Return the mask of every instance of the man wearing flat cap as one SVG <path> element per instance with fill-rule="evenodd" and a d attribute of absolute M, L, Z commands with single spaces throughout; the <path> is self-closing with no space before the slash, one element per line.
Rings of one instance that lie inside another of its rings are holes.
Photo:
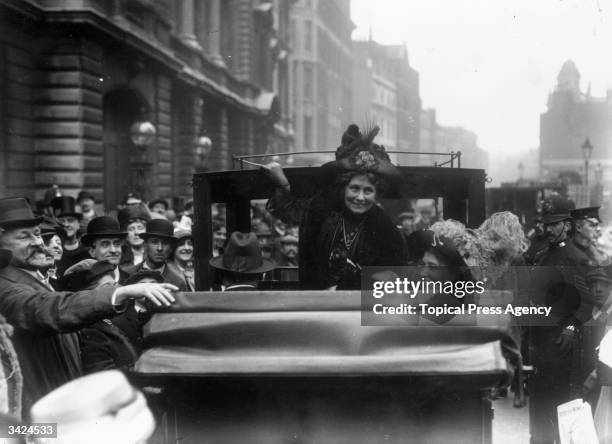
<path fill-rule="evenodd" d="M 533 319 L 531 328 L 532 354 L 531 361 L 537 370 L 530 380 L 530 421 L 531 443 L 553 442 L 557 433 L 557 406 L 568 401 L 580 391 L 581 385 L 576 377 L 576 364 L 580 359 L 580 345 L 578 329 L 591 318 L 591 308 L 586 279 L 587 266 L 589 261 L 586 255 L 575 246 L 570 237 L 573 202 L 558 194 L 553 194 L 544 203 L 542 209 L 542 220 L 546 237 L 548 241 L 548 250 L 542 255 L 533 271 L 530 299 L 533 305 L 551 307 L 550 316 L 542 319 Z"/>
<path fill-rule="evenodd" d="M 181 291 L 189 291 L 189 288 L 184 277 L 178 274 L 172 267 L 168 266 L 168 262 L 174 246 L 178 239 L 173 235 L 174 229 L 173 223 L 165 219 L 153 219 L 147 222 L 145 233 L 141 233 L 140 236 L 144 241 L 144 261 L 136 266 L 125 269 L 126 274 L 130 276 L 142 270 L 151 270 L 158 271 L 163 277 L 165 281 L 174 285 Z"/>
<path fill-rule="evenodd" d="M 113 316 L 122 311 L 131 299 L 148 299 L 156 305 L 169 305 L 175 300 L 171 293 L 176 287 L 166 284 L 143 284 L 121 287 L 110 286 L 90 291 L 72 292 L 55 292 L 46 282 L 38 270 L 46 258 L 40 227 L 41 218 L 35 218 L 27 201 L 22 198 L 0 199 L 0 248 L 12 252 L 11 264 L 0 270 L 0 313 L 15 329 L 13 340 L 23 374 L 24 383 L 23 398 L 23 412 L 27 413 L 32 403 L 52 390 L 82 374 L 82 366 L 77 331 L 99 320 Z"/>

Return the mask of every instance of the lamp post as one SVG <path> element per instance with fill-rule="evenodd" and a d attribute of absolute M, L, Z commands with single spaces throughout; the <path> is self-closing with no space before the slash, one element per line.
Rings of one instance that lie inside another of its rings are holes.
<path fill-rule="evenodd" d="M 148 172 L 152 165 L 148 152 L 148 148 L 154 143 L 156 136 L 156 128 L 150 121 L 142 120 L 138 120 L 130 126 L 129 132 L 131 140 L 135 148 L 131 156 L 131 164 L 135 171 L 135 189 L 144 197 L 148 198 L 148 190 L 149 186 L 148 179 Z"/>
<path fill-rule="evenodd" d="M 195 138 L 193 143 L 194 153 L 196 157 L 196 164 L 198 167 L 205 168 L 205 163 L 212 149 L 213 144 L 210 138 L 202 135 Z"/>
<path fill-rule="evenodd" d="M 519 184 L 523 181 L 524 167 L 524 165 L 522 161 L 518 164 L 519 177 L 519 181 L 518 179 Z"/>
<path fill-rule="evenodd" d="M 595 201 L 593 205 L 598 206 L 602 205 L 603 199 L 603 169 L 601 163 L 598 163 L 596 168 L 594 172 L 595 180 L 595 184 L 593 188 L 595 189 Z"/>
<path fill-rule="evenodd" d="M 593 147 L 588 137 L 587 137 L 581 147 L 581 148 L 585 162 L 585 178 L 584 182 L 585 186 L 585 199 L 586 203 L 585 206 L 589 207 L 590 203 L 590 199 L 589 178 L 589 160 L 593 151 Z"/>

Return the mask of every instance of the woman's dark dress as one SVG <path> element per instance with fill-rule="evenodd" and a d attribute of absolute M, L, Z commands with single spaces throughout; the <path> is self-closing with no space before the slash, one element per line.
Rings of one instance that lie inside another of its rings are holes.
<path fill-rule="evenodd" d="M 395 266 L 404 264 L 403 242 L 400 232 L 381 208 L 375 206 L 363 215 L 355 215 L 345 208 L 343 202 L 333 202 L 331 193 L 320 192 L 315 197 L 308 199 L 298 199 L 289 192 L 277 188 L 275 196 L 268 202 L 268 208 L 274 216 L 289 224 L 299 224 L 300 228 L 299 250 L 300 262 L 300 281 L 303 289 L 324 289 L 336 285 L 338 289 L 361 289 L 361 267 L 372 266 Z M 350 259 L 355 265 L 351 265 L 346 259 Z"/>

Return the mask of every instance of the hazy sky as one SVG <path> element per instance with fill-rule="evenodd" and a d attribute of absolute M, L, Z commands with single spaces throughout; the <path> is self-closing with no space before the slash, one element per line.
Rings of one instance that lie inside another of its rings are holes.
<path fill-rule="evenodd" d="M 352 0 L 352 18 L 357 27 L 353 35 L 355 39 L 367 38 L 370 24 L 375 41 L 387 44 L 406 42 L 411 65 L 420 73 L 420 94 L 424 107 L 436 108 L 441 125 L 461 125 L 477 133 L 481 147 L 493 153 L 525 150 L 539 145 L 539 116 L 546 108 L 548 93 L 556 84 L 556 78 L 564 60 L 573 59 L 581 74 L 581 86 L 585 91 L 590 81 L 592 95 L 604 97 L 607 87 L 612 88 L 612 0 Z"/>

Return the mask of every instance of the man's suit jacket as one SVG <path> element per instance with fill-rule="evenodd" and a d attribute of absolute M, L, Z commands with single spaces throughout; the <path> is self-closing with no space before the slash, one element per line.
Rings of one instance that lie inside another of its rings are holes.
<path fill-rule="evenodd" d="M 78 330 L 99 320 L 115 315 L 116 311 L 111 303 L 111 297 L 115 287 L 109 287 L 75 293 L 61 292 L 54 292 L 43 283 L 23 270 L 9 265 L 0 271 L 0 312 L 15 329 L 13 343 L 17 352 L 24 379 L 23 404 L 23 412 L 27 413 L 32 404 L 50 391 L 71 380 L 82 375 Z"/>

